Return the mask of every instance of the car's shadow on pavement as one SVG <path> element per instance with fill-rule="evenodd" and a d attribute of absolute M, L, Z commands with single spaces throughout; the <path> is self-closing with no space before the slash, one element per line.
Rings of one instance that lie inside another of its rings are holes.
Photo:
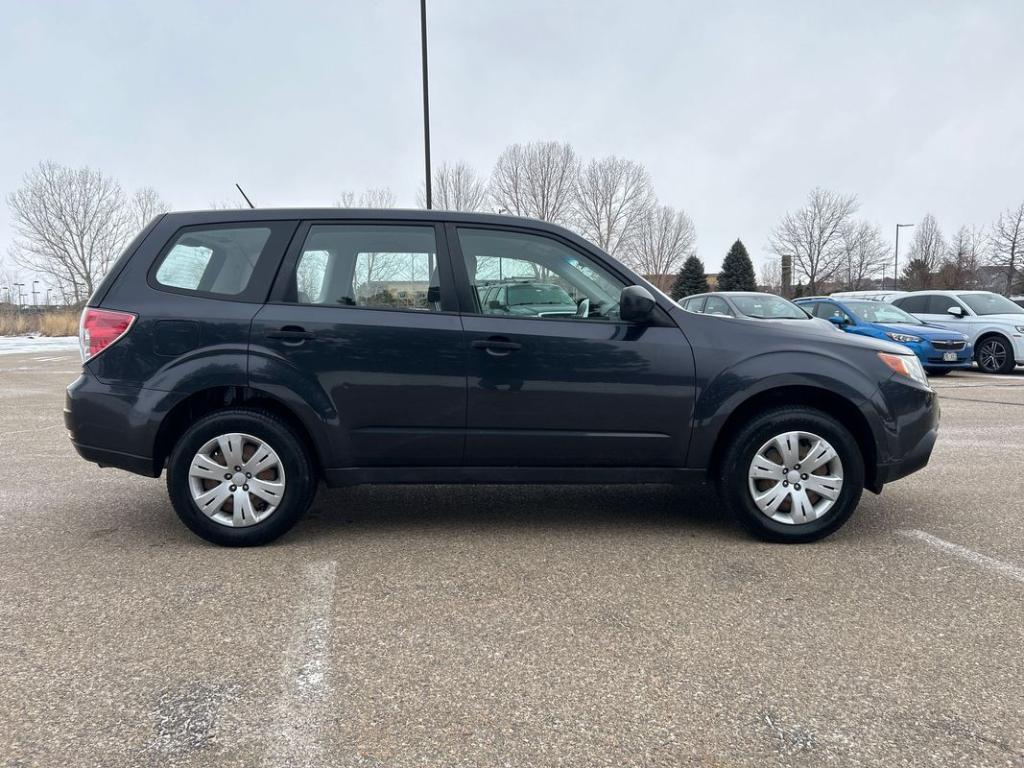
<path fill-rule="evenodd" d="M 731 519 L 711 487 L 697 484 L 685 486 L 655 485 L 497 485 L 365 486 L 337 489 L 321 489 L 307 516 L 281 543 L 315 540 L 359 531 L 473 529 L 578 529 L 585 531 L 616 529 L 671 529 L 728 538 L 747 538 L 737 524 Z"/>

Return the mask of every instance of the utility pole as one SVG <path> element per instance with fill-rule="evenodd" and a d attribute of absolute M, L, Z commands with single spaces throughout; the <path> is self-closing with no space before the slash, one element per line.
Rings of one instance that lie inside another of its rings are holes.
<path fill-rule="evenodd" d="M 899 244 L 899 234 L 901 228 L 909 228 L 915 226 L 912 224 L 902 224 L 896 223 L 895 255 L 893 286 L 893 290 L 898 290 L 899 273 L 898 266 Z"/>
<path fill-rule="evenodd" d="M 421 18 L 422 83 L 423 93 L 424 137 L 425 169 L 425 201 L 427 210 L 432 210 L 432 195 L 431 172 L 429 114 L 428 76 L 427 31 L 426 0 L 420 0 Z"/>
<path fill-rule="evenodd" d="M 32 291 L 31 291 L 33 299 L 33 304 L 38 307 L 38 291 L 36 287 L 40 281 L 36 280 L 33 280 L 32 285 Z"/>

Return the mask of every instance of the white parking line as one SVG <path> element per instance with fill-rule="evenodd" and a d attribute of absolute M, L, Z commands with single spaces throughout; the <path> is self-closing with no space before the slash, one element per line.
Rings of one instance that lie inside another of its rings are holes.
<path fill-rule="evenodd" d="M 1020 582 L 1024 583 L 1024 568 L 984 555 L 957 544 L 945 540 L 923 531 L 915 529 L 904 529 L 896 531 L 899 535 L 917 540 L 949 553 L 974 564 Z"/>
<path fill-rule="evenodd" d="M 305 591 L 305 597 L 294 619 L 292 635 L 284 656 L 282 668 L 282 691 L 278 700 L 273 734 L 270 738 L 266 763 L 274 768 L 313 767 L 326 764 L 320 739 L 321 723 L 328 696 L 328 649 L 331 630 L 331 611 L 335 588 L 337 562 L 312 563 L 304 569 L 300 582 Z"/>

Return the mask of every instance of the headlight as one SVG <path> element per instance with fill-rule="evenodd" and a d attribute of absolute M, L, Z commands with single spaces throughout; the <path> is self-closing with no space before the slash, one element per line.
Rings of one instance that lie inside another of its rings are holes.
<path fill-rule="evenodd" d="M 902 343 L 917 343 L 921 341 L 921 338 L 913 335 L 897 333 L 886 333 L 886 336 L 894 341 Z"/>
<path fill-rule="evenodd" d="M 879 352 L 878 356 L 886 365 L 896 373 L 911 379 L 923 385 L 928 386 L 928 380 L 922 365 L 918 358 L 913 355 L 901 355 Z"/>

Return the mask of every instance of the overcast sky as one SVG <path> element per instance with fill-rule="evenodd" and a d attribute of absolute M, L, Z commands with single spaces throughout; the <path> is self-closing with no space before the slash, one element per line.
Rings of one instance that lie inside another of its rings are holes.
<path fill-rule="evenodd" d="M 701 3 L 575 0 L 428 0 L 433 153 L 436 161 L 463 159 L 487 175 L 505 145 L 533 140 L 569 141 L 583 157 L 616 154 L 645 163 L 661 202 L 686 209 L 696 224 L 699 254 L 714 272 L 732 241 L 740 236 L 760 263 L 772 225 L 817 185 L 859 195 L 862 216 L 885 227 L 933 212 L 948 235 L 962 224 L 988 225 L 1002 209 L 1024 201 L 1024 2 Z M 388 185 L 403 206 L 414 206 L 423 175 L 418 0 L 117 3 L 0 0 L 0 191 L 5 199 L 28 169 L 42 159 L 103 169 L 127 189 L 152 185 L 177 209 L 237 200 L 232 184 L 238 180 L 258 205 L 330 205 L 342 191 Z M 0 253 L 6 253 L 11 236 L 8 207 L 0 205 Z"/>

